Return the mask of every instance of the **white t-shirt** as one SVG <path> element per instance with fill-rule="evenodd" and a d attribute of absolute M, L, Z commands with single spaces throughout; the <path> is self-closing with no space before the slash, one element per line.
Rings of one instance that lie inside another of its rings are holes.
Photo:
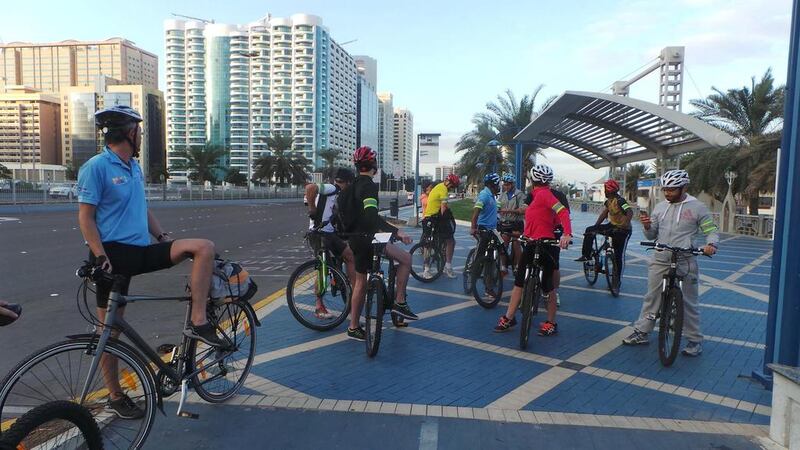
<path fill-rule="evenodd" d="M 333 225 L 330 223 L 334 205 L 336 204 L 339 190 L 337 186 L 330 184 L 318 184 L 319 192 L 316 197 L 315 202 L 316 207 L 319 208 L 321 196 L 326 196 L 325 203 L 321 218 L 321 223 L 326 223 L 321 229 L 323 232 L 335 232 Z M 314 221 L 310 219 L 309 228 L 310 230 L 314 228 Z M 309 199 L 305 199 L 307 203 Z"/>

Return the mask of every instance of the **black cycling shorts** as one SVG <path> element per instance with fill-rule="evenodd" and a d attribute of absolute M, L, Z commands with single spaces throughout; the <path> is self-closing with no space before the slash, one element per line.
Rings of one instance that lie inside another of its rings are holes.
<path fill-rule="evenodd" d="M 368 273 L 372 266 L 373 261 L 374 249 L 371 238 L 359 236 L 355 236 L 350 238 L 348 242 L 354 256 L 354 263 L 356 272 L 363 274 Z"/>
<path fill-rule="evenodd" d="M 502 221 L 497 224 L 497 230 L 502 233 L 512 233 L 516 232 L 521 233 L 524 231 L 524 222 L 520 221 Z"/>
<path fill-rule="evenodd" d="M 102 244 L 108 258 L 112 266 L 112 270 L 114 274 L 127 276 L 126 280 L 122 287 L 121 295 L 128 295 L 128 291 L 131 277 L 136 275 L 153 272 L 172 267 L 173 265 L 170 254 L 173 242 L 169 241 L 145 246 L 137 246 L 115 242 L 106 242 Z M 96 302 L 98 308 L 106 308 L 112 285 L 109 281 L 96 282 Z M 97 259 L 90 252 L 89 259 L 93 265 Z"/>
<path fill-rule="evenodd" d="M 541 280 L 543 293 L 550 293 L 554 288 L 554 271 L 559 269 L 558 261 L 560 256 L 560 248 L 549 246 L 542 246 L 539 261 L 542 267 Z M 527 245 L 524 250 L 515 278 L 514 285 L 518 287 L 524 287 L 525 277 L 525 272 L 529 263 L 533 261 L 535 248 L 531 245 Z"/>
<path fill-rule="evenodd" d="M 321 234 L 325 243 L 326 248 L 330 250 L 332 254 L 337 257 L 341 257 L 343 252 L 347 246 L 347 242 L 334 233 L 326 233 Z"/>

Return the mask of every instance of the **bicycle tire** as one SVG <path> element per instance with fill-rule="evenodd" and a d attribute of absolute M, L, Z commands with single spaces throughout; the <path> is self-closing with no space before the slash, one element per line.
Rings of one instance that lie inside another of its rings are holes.
<path fill-rule="evenodd" d="M 540 286 L 538 278 L 534 276 L 528 278 L 525 282 L 521 304 L 522 314 L 522 321 L 520 329 L 520 349 L 524 351 L 527 347 L 532 326 L 533 318 L 538 312 L 539 299 L 541 295 L 540 290 Z"/>
<path fill-rule="evenodd" d="M 463 276 L 463 284 L 464 294 L 470 293 L 471 289 L 471 284 L 472 280 L 471 273 L 471 268 L 476 250 L 476 248 L 472 248 L 468 253 L 465 263 L 464 269 L 462 274 Z"/>
<path fill-rule="evenodd" d="M 620 292 L 620 284 L 619 275 L 617 268 L 616 258 L 612 251 L 606 254 L 605 261 L 605 275 L 608 287 L 609 290 L 613 297 L 618 297 Z"/>
<path fill-rule="evenodd" d="M 383 316 L 385 312 L 385 286 L 380 278 L 373 276 L 369 281 L 365 305 L 365 343 L 367 356 L 374 357 L 378 352 L 380 344 L 382 329 Z"/>
<path fill-rule="evenodd" d="M 243 305 L 239 300 L 221 305 L 210 304 L 208 314 L 209 322 L 216 323 L 219 327 L 224 329 L 224 337 L 233 342 L 237 351 L 231 354 L 231 360 L 225 359 L 217 363 L 216 367 L 209 367 L 193 377 L 191 382 L 198 395 L 203 399 L 211 403 L 220 403 L 226 401 L 238 392 L 244 384 L 249 373 L 254 359 L 256 343 L 256 329 L 255 318 L 250 308 Z M 189 347 L 190 365 L 191 370 L 196 370 L 198 365 L 198 355 L 214 358 L 218 357 L 220 351 L 214 351 L 206 345 L 196 340 L 192 340 Z M 219 380 L 219 374 L 225 377 L 231 367 L 240 371 L 236 381 L 224 389 L 218 389 L 218 392 L 212 392 L 212 387 L 220 384 L 211 382 Z M 240 361 L 237 356 L 246 358 L 243 365 L 236 366 Z M 219 369 L 218 373 L 213 373 L 211 369 Z"/>
<path fill-rule="evenodd" d="M 589 285 L 592 286 L 596 283 L 598 277 L 598 273 L 596 267 L 600 264 L 599 259 L 594 253 L 591 260 L 583 262 L 583 270 L 585 278 Z"/>
<path fill-rule="evenodd" d="M 486 256 L 481 264 L 483 266 L 478 269 L 481 275 L 477 277 L 472 277 L 471 284 L 471 289 L 473 297 L 480 306 L 487 309 L 494 308 L 499 302 L 502 297 L 503 284 L 500 275 L 500 261 L 493 260 Z M 484 295 L 486 292 L 495 295 Z"/>
<path fill-rule="evenodd" d="M 441 252 L 441 249 L 430 242 L 417 243 L 411 248 L 410 252 L 412 260 L 411 275 L 418 281 L 425 283 L 430 283 L 436 280 L 441 276 L 444 269 L 444 257 Z M 416 271 L 422 268 L 423 264 L 416 264 L 427 259 L 429 262 L 429 266 L 432 270 L 435 262 L 436 273 L 432 272 L 430 277 L 423 277 L 421 272 Z M 428 252 L 426 256 L 423 252 Z"/>
<path fill-rule="evenodd" d="M 675 286 L 667 289 L 662 295 L 662 304 L 659 325 L 658 343 L 659 359 L 664 367 L 668 367 L 673 364 L 677 356 L 681 340 L 684 310 L 683 305 L 683 296 L 681 290 Z"/>
<path fill-rule="evenodd" d="M 31 354 L 15 366 L 0 383 L 0 424 L 19 417 L 19 410 L 30 410 L 49 401 L 62 400 L 78 400 L 87 374 L 80 371 L 85 368 L 87 372 L 93 355 L 86 352 L 96 348 L 96 338 L 80 337 L 55 343 Z M 99 402 L 107 393 L 99 367 L 90 390 L 90 394 L 83 406 L 89 409 L 100 425 L 103 442 L 106 447 L 125 448 L 141 448 L 152 427 L 159 401 L 155 377 L 149 365 L 145 363 L 133 347 L 115 339 L 109 339 L 104 351 L 126 365 L 119 373 L 120 381 L 135 402 L 143 400 L 144 417 L 137 420 L 116 420 L 111 414 L 105 413 L 105 403 Z M 58 382 L 41 378 L 54 377 L 58 372 L 66 378 Z M 65 354 L 69 363 L 62 365 L 57 357 Z M 79 371 L 67 377 L 64 371 L 65 367 Z M 35 384 L 40 384 L 44 388 L 42 392 L 36 391 Z M 47 363 L 54 365 L 60 363 L 55 371 Z M 37 369 L 47 376 L 37 374 Z M 120 445 L 120 440 L 125 440 L 125 444 Z M 69 356 L 71 351 L 76 356 Z M 136 430 L 134 423 L 139 423 Z M 14 390 L 19 385 L 19 391 Z"/>
<path fill-rule="evenodd" d="M 390 267 L 388 271 L 387 294 L 387 298 L 393 302 L 395 301 L 396 297 L 396 268 L 393 261 L 389 260 Z M 390 314 L 391 319 L 392 323 L 395 327 L 406 327 L 405 319 L 401 316 L 393 314 Z"/>
<path fill-rule="evenodd" d="M 88 450 L 104 450 L 101 432 L 90 411 L 78 404 L 70 401 L 61 400 L 46 403 L 27 412 L 10 427 L 8 431 L 0 435 L 0 450 L 26 448 L 33 448 L 44 444 L 49 448 L 88 448 Z M 67 440 L 62 443 L 53 441 L 61 436 Z M 71 440 L 75 447 L 65 447 Z M 77 433 L 69 430 L 76 428 Z M 71 426 L 66 424 L 57 422 L 68 422 Z M 71 436 L 64 436 L 68 431 Z M 42 433 L 35 433 L 41 429 Z M 46 428 L 49 423 L 51 428 Z"/>
<path fill-rule="evenodd" d="M 313 308 L 295 297 L 300 294 L 296 291 L 295 285 L 302 279 L 312 273 L 317 271 L 320 263 L 317 259 L 307 261 L 296 268 L 287 282 L 286 295 L 287 306 L 296 320 L 306 327 L 318 331 L 328 331 L 337 327 L 342 324 L 349 314 L 351 297 L 351 288 L 346 276 L 338 269 L 330 265 L 328 267 L 329 275 L 332 283 L 336 283 L 338 296 L 336 302 L 337 307 L 341 306 L 338 315 L 329 321 L 325 322 L 316 322 L 311 320 L 312 314 L 308 318 L 303 311 Z M 314 301 L 317 297 L 312 293 Z"/>

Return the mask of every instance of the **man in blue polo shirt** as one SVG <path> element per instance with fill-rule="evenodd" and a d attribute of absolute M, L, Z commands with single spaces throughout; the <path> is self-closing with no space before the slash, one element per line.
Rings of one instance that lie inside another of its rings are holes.
<path fill-rule="evenodd" d="M 473 213 L 471 223 L 471 234 L 478 239 L 478 243 L 475 255 L 482 255 L 485 251 L 491 237 L 491 233 L 494 233 L 497 226 L 498 216 L 498 212 L 496 196 L 499 191 L 500 179 L 499 175 L 495 173 L 489 173 L 484 178 L 484 188 L 479 194 L 474 205 Z M 477 264 L 473 264 L 473 276 L 477 276 L 481 268 Z M 505 271 L 508 262 L 503 258 L 502 265 Z"/>
<path fill-rule="evenodd" d="M 103 133 L 106 145 L 103 151 L 93 157 L 81 167 L 78 179 L 79 223 L 82 234 L 90 249 L 90 261 L 108 272 L 128 277 L 121 293 L 127 296 L 130 277 L 171 267 L 188 258 L 193 258 L 191 278 L 192 305 L 190 327 L 183 331 L 187 336 L 217 347 L 226 345 L 216 334 L 215 327 L 206 321 L 206 306 L 215 253 L 214 242 L 202 239 L 183 239 L 172 241 L 153 214 L 148 210 L 144 192 L 144 180 L 141 169 L 136 160 L 142 139 L 140 124 L 142 119 L 138 112 L 127 106 L 114 106 L 95 113 L 95 122 Z M 124 419 L 137 419 L 143 417 L 143 412 L 123 391 L 117 378 L 118 366 L 115 358 L 104 358 L 101 363 L 103 375 L 110 394 L 107 409 Z M 106 282 L 97 282 L 97 316 L 104 323 L 111 284 Z M 159 242 L 151 244 L 151 235 Z M 125 308 L 119 308 L 119 315 L 123 314 Z"/>

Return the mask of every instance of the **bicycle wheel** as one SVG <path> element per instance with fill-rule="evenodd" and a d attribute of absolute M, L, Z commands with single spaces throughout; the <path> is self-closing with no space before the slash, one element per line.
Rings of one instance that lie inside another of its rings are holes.
<path fill-rule="evenodd" d="M 597 267 L 599 264 L 599 258 L 597 258 L 596 254 L 593 254 L 591 260 L 583 262 L 583 269 L 584 275 L 589 285 L 593 285 L 596 283 L 598 276 Z"/>
<path fill-rule="evenodd" d="M 366 298 L 364 315 L 365 315 L 366 352 L 369 357 L 374 357 L 377 353 L 379 348 L 382 330 L 383 315 L 385 311 L 384 286 L 382 280 L 377 277 L 372 277 L 369 281 Z"/>
<path fill-rule="evenodd" d="M 326 273 L 322 273 L 322 263 L 318 260 L 311 260 L 302 264 L 292 273 L 287 284 L 286 294 L 287 306 L 294 317 L 303 325 L 311 329 L 319 331 L 326 331 L 337 327 L 345 320 L 349 313 L 351 289 L 346 277 L 339 269 L 328 265 Z M 317 312 L 317 301 L 318 295 L 329 315 L 325 315 L 323 311 Z"/>
<path fill-rule="evenodd" d="M 89 386 L 88 394 L 82 406 L 88 409 L 100 427 L 104 446 L 108 448 L 140 448 L 147 437 L 155 417 L 158 399 L 154 377 L 148 365 L 143 362 L 133 348 L 124 342 L 110 340 L 104 350 L 104 358 L 115 357 L 117 362 L 116 375 L 110 369 L 106 378 L 99 367 Z M 79 402 L 95 351 L 96 339 L 82 337 L 53 344 L 32 354 L 11 370 L 0 385 L 0 424 L 8 424 L 37 407 L 52 401 L 62 400 Z M 113 383 L 143 411 L 142 417 L 137 419 L 121 419 L 111 410 L 107 408 L 107 398 L 109 394 L 106 379 Z"/>
<path fill-rule="evenodd" d="M 520 331 L 520 349 L 525 350 L 527 346 L 530 335 L 533 319 L 538 312 L 539 301 L 541 294 L 539 281 L 537 277 L 529 277 L 525 282 L 521 304 L 522 320 Z"/>
<path fill-rule="evenodd" d="M 662 294 L 662 304 L 659 325 L 658 345 L 659 357 L 663 366 L 668 367 L 672 365 L 678 353 L 682 334 L 683 316 L 684 312 L 683 307 L 683 298 L 681 290 L 677 286 L 669 289 Z"/>
<path fill-rule="evenodd" d="M 251 369 L 256 345 L 256 331 L 255 318 L 250 309 L 236 301 L 219 305 L 210 303 L 207 309 L 208 321 L 217 325 L 217 333 L 223 340 L 228 339 L 233 345 L 233 350 L 227 351 L 217 350 L 197 340 L 192 340 L 188 347 L 192 362 L 190 366 L 192 371 L 202 369 L 192 380 L 193 387 L 199 396 L 208 402 L 215 403 L 223 402 L 236 394 L 244 383 Z M 214 360 L 225 357 L 218 362 L 211 364 Z"/>
<path fill-rule="evenodd" d="M 473 272 L 478 271 L 479 275 L 474 277 L 471 281 L 472 286 L 471 290 L 474 298 L 479 305 L 487 309 L 495 307 L 502 297 L 503 286 L 500 274 L 500 262 L 486 256 L 480 260 L 481 268 L 473 268 Z"/>
<path fill-rule="evenodd" d="M 411 275 L 418 281 L 425 283 L 433 282 L 441 276 L 444 266 L 444 257 L 441 253 L 440 249 L 430 242 L 426 242 L 416 244 L 411 248 L 410 253 L 412 258 Z M 428 269 L 426 274 L 424 268 Z"/>
<path fill-rule="evenodd" d="M 618 297 L 620 292 L 620 283 L 618 270 L 615 256 L 613 252 L 606 253 L 605 262 L 605 275 L 607 282 L 609 291 L 610 291 L 613 297 Z"/>
<path fill-rule="evenodd" d="M 90 411 L 76 403 L 62 400 L 45 403 L 27 412 L 11 426 L 9 430 L 0 436 L 0 449 L 31 449 L 35 448 L 58 449 L 78 449 L 103 450 L 103 446 L 101 432 Z"/>
<path fill-rule="evenodd" d="M 472 248 L 468 253 L 462 275 L 463 275 L 463 285 L 464 293 L 467 294 L 471 291 L 472 280 L 470 271 L 472 266 L 476 249 Z"/>

